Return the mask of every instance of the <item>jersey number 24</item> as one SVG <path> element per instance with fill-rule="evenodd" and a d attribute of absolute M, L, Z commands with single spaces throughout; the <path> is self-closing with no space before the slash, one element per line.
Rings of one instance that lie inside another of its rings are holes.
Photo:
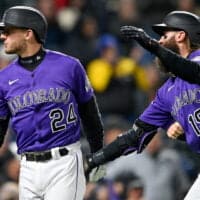
<path fill-rule="evenodd" d="M 50 111 L 49 116 L 51 120 L 51 129 L 53 133 L 67 129 L 66 128 L 68 123 L 69 124 L 75 122 L 77 119 L 76 113 L 74 111 L 74 107 L 72 102 L 70 105 L 69 103 L 69 107 L 68 112 L 65 120 L 64 115 L 65 117 L 64 112 L 61 108 L 59 108 L 51 110 L 51 113 Z"/>

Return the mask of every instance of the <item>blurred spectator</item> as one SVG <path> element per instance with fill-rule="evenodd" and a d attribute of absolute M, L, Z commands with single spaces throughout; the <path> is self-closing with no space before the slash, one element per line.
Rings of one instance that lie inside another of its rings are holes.
<path fill-rule="evenodd" d="M 9 160 L 13 159 L 13 155 L 11 151 L 10 152 L 7 146 L 8 145 L 3 145 L 3 147 L 1 147 L 0 152 L 0 172 L 1 170 L 0 175 L 0 185 L 2 185 L 4 183 L 8 181 L 8 177 L 6 172 L 7 168 L 6 170 L 7 163 L 9 162 Z"/>
<path fill-rule="evenodd" d="M 120 173 L 124 173 L 124 171 L 131 171 L 141 178 L 144 184 L 145 189 L 144 192 L 144 199 L 151 200 L 182 200 L 191 183 L 190 183 L 187 175 L 183 169 L 181 163 L 179 154 L 175 151 L 167 147 L 162 139 L 161 133 L 158 132 L 142 154 L 135 154 L 133 153 L 127 156 L 122 157 L 107 165 L 107 178 L 113 179 Z"/>
<path fill-rule="evenodd" d="M 70 55 L 74 56 L 80 59 L 80 60 L 84 67 L 85 66 L 86 66 L 90 60 L 94 59 L 97 42 L 98 32 L 98 28 L 96 19 L 93 16 L 89 15 L 84 15 L 86 16 L 82 16 L 82 17 L 78 25 L 77 24 L 78 29 L 75 34 L 72 34 L 66 42 L 64 49 L 64 51 Z"/>
<path fill-rule="evenodd" d="M 136 2 L 135 0 L 120 0 L 116 3 L 117 5 L 117 10 L 110 13 L 108 19 L 109 24 L 108 27 L 108 32 L 116 36 L 120 37 L 119 27 L 120 27 L 123 25 L 128 25 L 139 26 L 139 22 L 140 20 Z"/>
<path fill-rule="evenodd" d="M 4 165 L 5 179 L 6 177 L 7 181 L 11 181 L 17 183 L 18 183 L 19 178 L 19 174 L 20 164 L 18 159 L 14 156 L 12 157 L 6 161 L 6 163 Z"/>
<path fill-rule="evenodd" d="M 200 15 L 200 7 L 196 4 L 195 0 L 177 0 L 177 10 L 181 10 L 190 12 L 194 13 L 198 15 Z"/>
<path fill-rule="evenodd" d="M 118 135 L 127 130 L 131 127 L 131 123 L 127 120 L 122 117 L 123 116 L 114 115 L 110 115 L 106 117 L 105 117 L 103 121 L 104 125 L 104 141 L 105 145 L 106 145 L 112 142 Z"/>
<path fill-rule="evenodd" d="M 4 51 L 2 46 L 0 46 L 0 69 L 2 69 L 6 67 L 12 60 L 16 58 L 16 57 L 13 53 L 12 55 L 10 54 L 6 54 Z"/>
<path fill-rule="evenodd" d="M 28 5 L 32 6 L 35 5 L 35 0 L 14 0 L 16 1 L 10 0 L 1 0 L 0 3 L 0 13 L 1 17 L 2 15 L 5 10 L 6 9 L 13 6 L 20 5 Z"/>
<path fill-rule="evenodd" d="M 69 6 L 75 7 L 83 12 L 84 12 L 85 7 L 87 6 L 88 0 L 69 0 Z"/>
<path fill-rule="evenodd" d="M 176 1 L 172 0 L 167 0 L 169 1 L 163 0 L 145 0 L 141 1 L 137 1 L 137 4 L 140 15 L 141 14 L 140 18 L 141 22 L 143 25 L 143 27 L 151 27 L 148 25 L 158 23 L 160 19 L 161 18 L 162 18 L 168 13 L 171 11 L 176 9 Z"/>
<path fill-rule="evenodd" d="M 113 180 L 112 179 L 113 189 L 117 195 L 120 199 L 121 200 L 125 200 L 127 197 L 128 191 L 130 184 L 134 182 L 139 180 L 138 176 L 137 176 L 131 171 L 130 171 L 124 170 L 126 171 L 122 171 L 124 172 L 122 173 L 117 174 Z"/>
<path fill-rule="evenodd" d="M 84 198 L 84 200 L 124 200 L 119 197 L 118 196 L 115 192 L 113 187 L 112 182 L 105 180 L 103 181 L 101 181 L 95 184 L 95 187 L 93 187 L 94 185 L 92 186 L 92 190 L 90 190 L 90 193 L 86 192 L 87 195 Z M 87 187 L 89 186 L 90 188 L 91 184 L 92 183 L 88 183 Z"/>
<path fill-rule="evenodd" d="M 71 0 L 55 0 L 55 4 L 58 10 L 64 7 L 67 7 L 69 5 L 69 1 Z"/>
<path fill-rule="evenodd" d="M 1 166 L 0 171 L 1 171 L 0 178 L 0 185 L 5 182 L 10 181 L 17 183 L 18 183 L 19 175 L 19 171 L 20 167 L 19 160 L 15 153 L 12 152 L 10 148 L 10 142 L 8 139 L 8 133 L 7 135 L 3 145 L 0 150 L 0 162 Z"/>
<path fill-rule="evenodd" d="M 174 140 L 173 142 L 169 142 L 169 144 L 168 145 L 180 154 L 181 158 L 181 160 L 184 171 L 186 171 L 186 172 L 189 177 L 191 183 L 193 183 L 198 175 L 200 171 L 200 159 L 199 155 L 192 151 L 191 150 L 185 143 L 184 141 L 178 140 Z"/>
<path fill-rule="evenodd" d="M 75 27 L 76 27 L 81 15 L 81 13 L 78 9 L 71 7 L 65 7 L 67 8 L 63 7 L 65 8 L 60 9 L 58 13 L 58 23 L 62 30 L 66 32 L 67 35 L 69 35 L 74 31 Z"/>
<path fill-rule="evenodd" d="M 91 61 L 86 68 L 87 70 L 88 76 L 95 91 L 100 110 L 105 116 L 111 114 L 115 114 L 122 115 L 127 118 L 134 118 L 135 115 L 137 115 L 135 107 L 135 91 L 137 91 L 139 84 L 137 76 L 142 73 L 143 75 L 143 69 L 138 66 L 133 60 L 127 57 L 121 57 L 117 39 L 112 35 L 106 34 L 101 36 L 99 40 L 98 47 L 99 57 Z M 145 82 L 146 78 L 143 76 L 141 81 Z"/>
<path fill-rule="evenodd" d="M 81 19 L 83 13 L 86 13 L 83 11 L 85 11 L 84 9 L 86 5 L 86 0 L 69 0 L 69 3 L 68 1 L 67 6 L 63 6 L 60 10 L 59 8 L 58 17 L 58 22 L 62 29 L 67 33 L 72 33 L 72 34 L 77 30 L 73 30 L 78 26 L 78 23 Z"/>
<path fill-rule="evenodd" d="M 15 153 L 13 153 L 10 149 L 10 142 L 8 134 L 9 136 L 9 131 L 8 131 L 5 138 L 4 142 L 1 148 L 0 149 L 0 186 L 4 183 L 8 181 L 16 182 L 16 183 L 18 182 L 19 164 L 18 158 L 17 158 Z"/>
<path fill-rule="evenodd" d="M 97 13 L 95 8 L 102 4 L 102 0 L 97 2 L 92 0 L 68 0 L 68 2 L 62 2 L 61 5 L 63 6 L 59 6 L 58 18 L 58 22 L 61 27 L 64 31 L 73 35 L 73 34 L 77 34 L 80 30 L 79 26 L 80 24 L 79 23 L 85 15 L 94 16 L 96 17 L 93 18 L 97 19 L 96 16 L 96 15 Z M 99 13 L 103 13 L 103 11 L 104 10 L 100 9 Z M 63 0 L 58 0 L 61 1 L 65 1 Z M 63 5 L 66 4 L 65 6 Z"/>
<path fill-rule="evenodd" d="M 128 184 L 126 198 L 126 200 L 144 200 L 143 196 L 144 190 L 144 185 L 140 179 L 136 180 L 134 180 Z"/>
<path fill-rule="evenodd" d="M 12 3 L 14 2 L 12 0 L 5 1 L 7 0 L 1 0 L 0 3 L 0 13 L 1 19 L 4 11 L 4 10 L 8 8 L 9 6 L 9 1 Z"/>
<path fill-rule="evenodd" d="M 46 48 L 49 48 L 53 50 L 62 51 L 63 49 L 63 43 L 66 39 L 67 38 L 67 34 L 61 29 L 58 23 L 57 16 L 57 12 L 55 2 L 55 0 L 37 0 L 37 7 L 45 16 L 48 22 L 48 30 L 45 45 Z M 67 18 L 66 20 L 68 20 Z"/>
<path fill-rule="evenodd" d="M 110 2 L 106 0 L 98 0 L 98 4 L 96 0 L 87 0 L 87 7 L 85 12 L 92 15 L 96 18 L 98 26 L 99 32 L 102 34 L 106 32 L 107 31 L 107 27 L 109 27 L 108 16 L 107 2 Z M 115 4 L 117 4 L 117 1 L 115 1 Z"/>
<path fill-rule="evenodd" d="M 164 76 L 162 77 L 159 70 L 155 67 L 155 63 L 154 65 L 153 63 L 148 65 L 144 68 L 146 75 L 146 80 L 148 83 L 143 89 L 144 93 L 145 92 L 148 102 L 150 103 L 154 98 L 157 90 L 165 79 Z"/>
<path fill-rule="evenodd" d="M 131 48 L 129 53 L 129 57 L 134 60 L 134 61 L 143 71 L 136 76 L 137 81 L 139 88 L 141 91 L 143 95 L 142 96 L 140 95 L 142 94 L 135 96 L 141 98 L 136 102 L 141 102 L 141 103 L 137 105 L 139 115 L 142 111 L 143 111 L 148 103 L 152 101 L 152 100 L 155 96 L 157 90 L 160 86 L 166 79 L 166 75 L 165 74 L 160 72 L 156 66 L 155 61 L 154 63 L 155 57 L 145 50 L 140 46 L 134 43 Z M 145 76 L 145 80 L 144 82 L 144 78 Z"/>
<path fill-rule="evenodd" d="M 119 41 L 122 55 L 127 55 L 127 54 L 129 51 L 131 44 L 126 42 L 124 43 L 122 38 L 121 37 L 120 33 L 119 28 L 120 27 L 124 25 L 140 26 L 141 18 L 140 20 L 140 15 L 137 8 L 136 0 L 119 0 L 119 1 L 112 3 L 115 4 L 116 4 L 116 11 L 115 9 L 108 11 L 108 17 L 107 22 L 108 20 L 107 31 L 107 32 L 116 36 Z"/>
<path fill-rule="evenodd" d="M 94 195 L 93 192 L 95 191 L 95 187 L 96 188 L 98 183 L 90 182 L 88 182 L 86 186 L 86 191 L 84 196 L 84 200 L 93 200 L 94 197 L 92 196 Z"/>
<path fill-rule="evenodd" d="M 3 184 L 0 189 L 0 199 L 3 200 L 18 200 L 19 198 L 18 199 L 19 193 L 18 188 L 18 184 L 14 182 L 7 182 Z"/>

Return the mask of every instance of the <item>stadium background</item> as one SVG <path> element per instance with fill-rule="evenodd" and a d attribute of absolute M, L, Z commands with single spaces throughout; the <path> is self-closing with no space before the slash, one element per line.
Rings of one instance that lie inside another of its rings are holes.
<path fill-rule="evenodd" d="M 161 19 L 169 12 L 173 10 L 183 10 L 192 12 L 200 15 L 200 0 L 195 0 L 94 0 L 0 0 L 0 12 L 1 18 L 5 9 L 11 6 L 20 5 L 25 5 L 37 7 L 42 11 L 47 18 L 49 24 L 47 37 L 45 47 L 53 50 L 57 50 L 79 58 L 86 70 L 92 85 L 94 87 L 105 127 L 105 144 L 109 143 L 121 132 L 128 129 L 135 118 L 139 115 L 154 96 L 157 88 L 166 80 L 167 76 L 159 72 L 155 65 L 153 55 L 147 52 L 135 43 L 127 43 L 120 38 L 119 28 L 123 25 L 132 25 L 143 28 L 153 37 L 159 37 L 153 33 L 151 29 L 152 24 L 161 22 Z M 104 180 L 97 183 L 88 183 L 85 200 L 181 200 L 197 175 L 200 168 L 199 156 L 193 153 L 181 142 L 167 139 L 163 130 L 159 130 L 159 135 L 142 155 L 131 155 L 125 158 L 120 158 L 116 161 L 108 164 L 108 175 Z M 0 200 L 17 200 L 18 192 L 17 188 L 19 168 L 19 157 L 16 153 L 15 138 L 10 128 L 4 145 L 0 151 Z M 0 44 L 0 68 L 4 67 L 16 56 L 11 56 L 5 55 Z M 82 139 L 82 143 L 83 153 L 86 154 L 89 150 L 83 134 Z"/>

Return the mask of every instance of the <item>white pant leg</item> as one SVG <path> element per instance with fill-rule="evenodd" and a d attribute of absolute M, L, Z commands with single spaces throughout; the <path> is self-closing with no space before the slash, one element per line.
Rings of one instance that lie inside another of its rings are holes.
<path fill-rule="evenodd" d="M 65 156 L 56 158 L 46 162 L 38 162 L 26 161 L 24 157 L 21 161 L 20 177 L 19 182 L 20 200 L 69 200 L 67 199 L 74 200 L 82 200 L 85 192 L 86 186 L 85 177 L 83 167 L 82 153 L 80 148 L 72 148 L 69 154 Z"/>
<path fill-rule="evenodd" d="M 70 163 L 68 159 L 65 158 L 69 156 L 66 156 L 63 160 L 62 158 L 63 165 L 64 163 L 63 169 L 61 169 L 59 177 L 58 174 L 52 182 L 52 179 L 47 189 L 46 194 L 44 198 L 44 200 L 56 200 L 54 199 L 63 200 L 69 200 L 67 199 L 74 200 L 83 200 L 84 195 L 86 188 L 86 184 L 84 172 L 83 167 L 82 153 L 77 151 L 75 155 L 73 155 L 73 159 Z M 57 168 L 57 164 L 53 167 Z"/>
<path fill-rule="evenodd" d="M 41 192 L 39 192 L 36 186 L 36 184 L 39 188 L 41 186 L 38 184 L 38 180 L 41 179 L 37 176 L 41 175 L 37 173 L 37 171 L 38 163 L 34 162 L 27 162 L 25 159 L 25 157 L 23 157 L 20 164 L 21 166 L 20 165 L 19 183 L 19 200 L 42 200 Z"/>
<path fill-rule="evenodd" d="M 183 199 L 186 200 L 200 200 L 200 174 L 199 174 L 195 181 L 189 190 L 185 198 Z"/>

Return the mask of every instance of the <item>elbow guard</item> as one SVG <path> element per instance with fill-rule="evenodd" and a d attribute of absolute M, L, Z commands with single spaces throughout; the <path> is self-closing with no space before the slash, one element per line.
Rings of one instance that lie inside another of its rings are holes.
<path fill-rule="evenodd" d="M 137 142 L 136 142 L 134 137 L 135 133 L 136 132 L 132 129 L 131 129 L 125 133 L 118 136 L 116 140 L 104 148 L 103 147 L 103 151 L 106 163 L 107 161 L 111 161 L 121 156 L 121 155 L 125 155 L 123 154 L 128 151 L 130 153 L 138 149 L 135 147 L 137 146 Z"/>
<path fill-rule="evenodd" d="M 117 139 L 113 141 L 113 142 L 106 146 L 102 149 L 91 155 L 91 156 L 88 160 L 89 166 L 92 168 L 96 166 L 100 165 L 113 160 L 123 155 L 124 151 L 131 147 L 132 149 L 131 153 L 137 149 L 133 146 L 135 145 L 133 138 L 134 133 L 135 135 L 135 131 L 132 129 L 130 129 L 130 130 L 118 136 Z"/>
<path fill-rule="evenodd" d="M 123 134 L 119 135 L 116 140 L 113 141 L 113 142 L 106 146 L 102 149 L 91 155 L 90 159 L 89 160 L 90 166 L 94 167 L 105 163 L 113 160 L 121 156 L 122 155 L 126 155 L 137 150 L 137 153 L 140 153 L 147 145 L 151 140 L 156 133 L 157 131 L 157 127 L 151 125 L 145 124 L 146 127 L 144 132 L 144 129 L 139 127 L 135 124 L 134 124 L 133 128 L 129 130 Z M 137 121 L 138 123 L 136 124 L 141 124 L 144 126 L 143 122 L 139 121 Z"/>

